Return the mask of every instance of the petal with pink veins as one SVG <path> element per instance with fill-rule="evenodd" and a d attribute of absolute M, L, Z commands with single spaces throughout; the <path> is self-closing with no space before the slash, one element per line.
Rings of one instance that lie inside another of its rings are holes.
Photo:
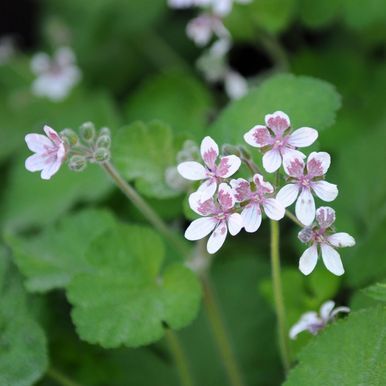
<path fill-rule="evenodd" d="M 296 184 L 288 184 L 281 188 L 276 197 L 276 198 L 285 208 L 293 204 L 298 196 L 299 194 L 300 189 L 298 185 Z"/>
<path fill-rule="evenodd" d="M 275 149 L 274 149 L 267 151 L 263 156 L 263 166 L 265 170 L 269 173 L 271 173 L 275 172 L 280 168 L 282 161 L 281 155 L 279 150 Z"/>
<path fill-rule="evenodd" d="M 216 207 L 213 201 L 213 199 L 203 200 L 202 198 L 202 194 L 199 192 L 195 192 L 189 195 L 189 204 L 190 208 L 198 214 L 204 216 L 208 216 L 206 215 L 212 214 L 216 211 Z"/>
<path fill-rule="evenodd" d="M 250 182 L 242 178 L 237 178 L 239 179 L 233 179 L 229 182 L 233 190 L 234 196 L 237 202 L 242 202 L 246 200 L 250 197 L 251 193 Z"/>
<path fill-rule="evenodd" d="M 307 226 L 311 224 L 315 217 L 315 202 L 313 197 L 309 189 L 304 188 L 301 192 L 298 198 L 296 203 L 295 210 L 296 216 L 301 223 Z"/>
<path fill-rule="evenodd" d="M 256 203 L 251 203 L 245 207 L 241 213 L 241 215 L 243 219 L 243 224 L 246 231 L 246 232 L 251 233 L 256 232 L 260 226 L 262 221 L 262 217 L 260 208 L 258 204 Z"/>
<path fill-rule="evenodd" d="M 211 137 L 207 136 L 202 140 L 200 149 L 202 158 L 207 166 L 213 171 L 215 167 L 215 162 L 219 154 L 219 150 L 218 146 L 214 140 Z"/>
<path fill-rule="evenodd" d="M 317 263 L 318 256 L 316 243 L 315 245 L 314 243 L 313 245 L 305 250 L 300 258 L 299 263 L 299 270 L 305 275 L 309 275 L 314 269 Z"/>
<path fill-rule="evenodd" d="M 234 207 L 236 201 L 231 187 L 227 184 L 225 183 L 221 183 L 218 190 L 218 201 L 221 207 L 224 211 L 228 210 Z"/>
<path fill-rule="evenodd" d="M 339 254 L 335 249 L 330 246 L 326 244 L 321 244 L 322 258 L 325 265 L 328 270 L 334 274 L 338 276 L 339 276 L 343 275 L 344 271 L 343 265 Z"/>
<path fill-rule="evenodd" d="M 328 242 L 333 246 L 336 247 L 351 247 L 355 245 L 355 240 L 352 236 L 345 232 L 338 232 L 327 237 Z"/>
<path fill-rule="evenodd" d="M 272 140 L 271 134 L 270 134 L 268 129 L 264 126 L 259 125 L 254 127 L 245 134 L 244 133 L 244 138 L 245 142 L 254 147 L 256 147 L 260 148 L 268 145 L 271 144 Z"/>
<path fill-rule="evenodd" d="M 207 236 L 214 229 L 217 224 L 217 220 L 211 217 L 203 217 L 205 218 L 200 218 L 193 221 L 186 230 L 185 233 L 185 238 L 188 240 L 192 241 L 199 240 Z"/>
<path fill-rule="evenodd" d="M 281 136 L 284 132 L 286 130 L 290 127 L 290 120 L 288 116 L 288 115 L 281 111 L 277 111 L 272 114 L 269 114 L 265 116 L 265 120 L 266 126 L 270 128 L 277 136 Z"/>
<path fill-rule="evenodd" d="M 276 199 L 272 198 L 267 198 L 269 199 L 264 200 L 263 205 L 265 213 L 270 219 L 277 221 L 283 218 L 285 213 L 285 209 L 283 205 Z"/>
<path fill-rule="evenodd" d="M 209 199 L 213 197 L 216 191 L 217 187 L 217 183 L 215 178 L 210 178 L 203 182 L 199 187 L 197 191 L 201 194 L 201 199 L 204 201 Z"/>
<path fill-rule="evenodd" d="M 227 235 L 227 226 L 225 221 L 221 221 L 216 227 L 211 235 L 208 240 L 207 245 L 207 249 L 208 253 L 213 254 L 217 252 L 221 247 L 224 243 Z"/>
<path fill-rule="evenodd" d="M 265 181 L 263 176 L 259 174 L 255 174 L 253 177 L 253 180 L 256 186 L 256 190 L 265 193 L 273 193 L 274 189 L 272 185 L 272 184 L 267 181 Z"/>
<path fill-rule="evenodd" d="M 311 186 L 313 190 L 318 197 L 324 201 L 329 202 L 335 200 L 338 194 L 338 190 L 337 185 L 330 183 L 326 181 L 315 181 L 317 182 L 312 182 Z"/>
<path fill-rule="evenodd" d="M 178 165 L 177 169 L 179 173 L 183 178 L 194 181 L 199 180 L 201 180 L 207 178 L 207 171 L 204 166 L 197 162 L 193 161 L 186 161 L 188 162 L 183 162 Z"/>
<path fill-rule="evenodd" d="M 325 152 L 313 152 L 308 156 L 307 163 L 307 171 L 309 176 L 316 177 L 322 176 L 327 173 L 328 170 L 331 163 L 331 158 L 329 154 Z"/>
<path fill-rule="evenodd" d="M 219 177 L 223 178 L 227 178 L 233 175 L 240 168 L 241 162 L 240 158 L 234 155 L 230 155 L 228 156 L 222 157 L 220 162 L 216 169 L 216 175 Z"/>
<path fill-rule="evenodd" d="M 52 148 L 54 144 L 50 140 L 50 139 L 43 135 L 39 134 L 33 134 L 35 133 L 31 134 L 27 134 L 25 137 L 25 140 L 28 147 L 31 151 L 38 153 L 45 153 L 47 150 L 47 148 Z"/>
<path fill-rule="evenodd" d="M 329 207 L 319 207 L 316 212 L 316 220 L 318 223 L 320 227 L 325 229 L 330 227 L 335 221 L 336 217 L 335 212 L 335 210 Z"/>
<path fill-rule="evenodd" d="M 234 213 L 229 216 L 227 221 L 229 232 L 232 236 L 236 235 L 240 232 L 243 227 L 243 220 L 242 216 L 238 213 Z"/>
<path fill-rule="evenodd" d="M 47 136 L 54 144 L 58 146 L 63 143 L 63 141 L 57 132 L 47 125 L 45 125 L 44 128 L 43 128 Z"/>
<path fill-rule="evenodd" d="M 290 176 L 295 178 L 299 178 L 303 176 L 304 174 L 304 169 L 305 165 L 303 160 L 300 156 L 296 155 L 293 157 L 288 156 L 288 151 L 285 155 L 283 159 L 283 167 L 286 174 Z"/>
<path fill-rule="evenodd" d="M 299 147 L 306 147 L 311 145 L 315 142 L 318 137 L 318 133 L 315 129 L 307 127 L 303 127 L 296 130 L 291 134 L 290 135 L 288 139 L 288 144 L 292 146 Z"/>

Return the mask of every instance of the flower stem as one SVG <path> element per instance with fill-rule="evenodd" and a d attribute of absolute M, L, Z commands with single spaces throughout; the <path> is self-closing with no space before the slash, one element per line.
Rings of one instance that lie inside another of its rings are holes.
<path fill-rule="evenodd" d="M 290 219 L 297 225 L 303 228 L 304 226 L 296 217 L 294 214 L 287 210 L 286 209 L 285 214 L 289 219 Z"/>
<path fill-rule="evenodd" d="M 177 368 L 181 386 L 194 386 L 195 384 L 193 378 L 191 374 L 189 363 L 184 351 L 177 334 L 167 327 L 165 330 L 165 337 L 168 343 L 169 348 L 172 355 Z"/>
<path fill-rule="evenodd" d="M 272 272 L 273 290 L 275 307 L 278 323 L 278 336 L 280 353 L 285 373 L 290 369 L 290 356 L 287 335 L 286 317 L 281 278 L 280 265 L 279 242 L 280 237 L 279 228 L 279 222 L 271 220 L 271 258 Z"/>
<path fill-rule="evenodd" d="M 64 386 L 81 386 L 81 385 L 73 381 L 56 369 L 52 367 L 50 367 L 47 371 L 46 375 L 53 380 L 59 385 Z"/>

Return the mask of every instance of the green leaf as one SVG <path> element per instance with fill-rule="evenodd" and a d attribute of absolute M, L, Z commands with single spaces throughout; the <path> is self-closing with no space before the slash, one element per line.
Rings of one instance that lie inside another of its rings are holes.
<path fill-rule="evenodd" d="M 1 282 L 0 305 L 0 384 L 6 386 L 29 386 L 34 384 L 43 375 L 47 368 L 48 364 L 46 339 L 43 331 L 33 318 L 29 315 L 27 305 L 27 299 L 19 277 L 15 271 L 5 261 L 5 256 L 2 252 L 0 272 L 2 278 Z"/>
<path fill-rule="evenodd" d="M 179 264 L 170 265 L 161 272 L 161 265 L 165 257 L 162 240 L 151 230 L 144 227 L 121 225 L 107 232 L 92 244 L 86 254 L 91 267 L 90 271 L 76 276 L 68 287 L 68 298 L 74 307 L 72 317 L 81 338 L 91 343 L 99 343 L 102 347 L 110 348 L 122 345 L 135 347 L 151 343 L 161 338 L 164 333 L 164 323 L 174 329 L 179 329 L 190 323 L 197 313 L 200 299 L 200 286 L 195 276 L 190 270 Z"/>
<path fill-rule="evenodd" d="M 386 378 L 385 358 L 386 354 L 386 307 L 379 307 L 351 313 L 345 320 L 339 321 L 330 326 L 310 343 L 300 354 L 298 366 L 290 372 L 287 381 L 283 384 L 287 386 L 313 386 L 338 385 L 342 386 L 361 385 L 383 385 Z"/>
<path fill-rule="evenodd" d="M 286 74 L 280 74 L 269 79 L 256 88 L 251 90 L 245 97 L 230 104 L 220 115 L 211 127 L 210 132 L 217 141 L 232 143 L 243 143 L 243 136 L 250 128 L 259 123 L 264 123 L 264 116 L 277 110 L 282 110 L 290 116 L 292 127 L 310 126 L 322 130 L 334 124 L 336 111 L 340 106 L 340 98 L 334 87 L 324 81 L 309 77 Z"/>
<path fill-rule="evenodd" d="M 209 112 L 213 105 L 213 101 L 207 88 L 197 79 L 188 73 L 178 71 L 172 71 L 166 73 L 157 75 L 145 81 L 140 87 L 137 92 L 133 93 L 127 102 L 126 109 L 126 117 L 129 122 L 138 120 L 149 121 L 156 119 L 166 122 L 170 125 L 175 133 L 186 133 L 190 136 L 198 140 L 202 137 L 203 130 L 207 124 Z"/>
<path fill-rule="evenodd" d="M 300 16 L 304 24 L 309 27 L 314 28 L 319 28 L 325 25 L 331 23 L 339 14 L 341 9 L 342 1 L 344 0 L 326 0 L 319 2 L 315 2 L 311 0 L 300 0 L 299 9 Z"/>
<path fill-rule="evenodd" d="M 26 276 L 26 286 L 29 291 L 44 292 L 57 288 L 62 288 L 66 286 L 75 274 L 87 270 L 89 266 L 85 259 L 84 254 L 92 240 L 99 236 L 115 224 L 114 218 L 108 211 L 100 210 L 83 210 L 83 211 L 64 217 L 55 228 L 50 226 L 37 236 L 25 237 L 10 234 L 7 238 L 8 244 L 12 250 L 17 264 L 22 273 Z"/>
<path fill-rule="evenodd" d="M 113 139 L 112 158 L 117 167 L 125 178 L 130 181 L 135 180 L 137 189 L 147 196 L 157 198 L 168 198 L 176 196 L 180 194 L 166 185 L 165 178 L 165 171 L 167 167 L 176 164 L 176 149 L 172 132 L 169 126 L 157 121 L 154 121 L 148 124 L 141 122 L 136 122 L 128 126 L 121 128 Z"/>
<path fill-rule="evenodd" d="M 363 290 L 364 293 L 368 296 L 376 300 L 383 301 L 381 302 L 386 302 L 386 282 L 382 282 L 384 283 L 377 283 Z"/>

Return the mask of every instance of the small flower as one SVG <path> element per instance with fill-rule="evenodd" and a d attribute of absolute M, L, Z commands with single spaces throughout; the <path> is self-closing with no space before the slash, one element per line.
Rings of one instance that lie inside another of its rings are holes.
<path fill-rule="evenodd" d="M 178 172 L 186 179 L 195 181 L 204 180 L 197 191 L 201 194 L 202 201 L 205 201 L 212 197 L 216 191 L 218 183 L 223 179 L 232 176 L 239 168 L 241 164 L 240 158 L 234 155 L 225 156 L 220 158 L 220 162 L 216 165 L 216 161 L 219 155 L 219 149 L 217 144 L 211 137 L 207 136 L 202 141 L 200 150 L 202 159 L 204 160 L 206 166 L 194 161 L 181 162 L 178 166 Z"/>
<path fill-rule="evenodd" d="M 41 171 L 41 178 L 48 180 L 58 171 L 66 156 L 66 150 L 64 142 L 57 132 L 45 124 L 44 129 L 46 136 L 39 134 L 26 134 L 25 140 L 29 149 L 35 153 L 35 154 L 27 158 L 25 164 L 26 169 L 32 172 Z"/>
<path fill-rule="evenodd" d="M 311 229 L 310 228 L 306 228 L 299 233 L 299 239 L 304 243 L 311 243 L 310 247 L 304 251 L 299 261 L 299 270 L 305 275 L 309 275 L 314 269 L 317 263 L 318 257 L 318 245 L 320 248 L 322 257 L 324 264 L 329 271 L 338 276 L 342 275 L 344 271 L 343 265 L 339 254 L 334 248 L 347 247 L 355 246 L 355 241 L 353 237 L 347 233 L 343 232 L 330 234 L 330 229 L 335 220 L 335 211 L 329 207 L 320 207 L 316 212 L 316 220 L 319 226 Z"/>
<path fill-rule="evenodd" d="M 243 219 L 243 224 L 247 232 L 256 232 L 260 225 L 262 220 L 261 206 L 263 207 L 265 214 L 270 218 L 277 221 L 284 217 L 285 210 L 281 203 L 274 198 L 268 198 L 274 191 L 273 186 L 268 182 L 264 181 L 263 176 L 256 174 L 253 176 L 254 188 L 252 191 L 250 182 L 241 178 L 230 181 L 236 201 L 247 204 L 243 208 L 241 215 Z"/>
<path fill-rule="evenodd" d="M 342 306 L 334 309 L 335 305 L 334 301 L 329 300 L 322 304 L 319 314 L 314 311 L 307 312 L 302 315 L 300 319 L 290 330 L 289 335 L 291 339 L 296 339 L 298 334 L 304 331 L 309 331 L 311 334 L 315 335 L 321 330 L 325 328 L 327 324 L 333 321 L 338 313 L 350 313 L 350 308 Z"/>
<path fill-rule="evenodd" d="M 71 90 L 79 81 L 81 77 L 81 73 L 75 62 L 75 57 L 73 51 L 67 47 L 63 47 L 58 49 L 52 59 L 46 53 L 39 53 L 33 56 L 31 63 L 31 69 L 37 76 L 32 85 L 32 92 L 37 96 L 42 97 L 46 97 L 53 101 L 60 101 L 66 98 Z"/>
<path fill-rule="evenodd" d="M 272 173 L 278 170 L 285 159 L 290 158 L 297 158 L 304 159 L 306 156 L 295 148 L 309 146 L 314 143 L 318 136 L 318 132 L 314 128 L 304 127 L 300 128 L 291 133 L 286 133 L 291 126 L 289 117 L 281 111 L 276 112 L 265 116 L 265 126 L 259 125 L 254 127 L 244 135 L 244 140 L 250 145 L 254 147 L 268 149 L 263 156 L 263 164 L 264 168 L 267 172 Z"/>
<path fill-rule="evenodd" d="M 236 201 L 232 190 L 226 183 L 220 183 L 216 201 L 212 198 L 203 201 L 201 195 L 197 192 L 190 195 L 189 200 L 189 205 L 195 212 L 204 217 L 193 221 L 186 230 L 185 237 L 189 240 L 193 241 L 201 239 L 212 233 L 207 242 L 207 251 L 211 254 L 216 253 L 222 246 L 226 238 L 228 230 L 230 234 L 234 236 L 239 233 L 243 226 L 243 221 L 240 213 L 235 213 L 234 208 Z"/>
<path fill-rule="evenodd" d="M 315 202 L 312 193 L 313 192 L 322 200 L 328 202 L 334 201 L 338 194 L 338 190 L 336 185 L 322 180 L 328 169 L 331 162 L 330 155 L 325 152 L 313 152 L 308 156 L 306 168 L 307 170 L 305 174 L 305 164 L 303 160 L 298 158 L 285 159 L 284 164 L 285 171 L 290 177 L 292 183 L 288 184 L 281 188 L 277 195 L 277 199 L 286 207 L 290 206 L 297 199 L 295 210 L 297 218 L 305 225 L 310 225 L 315 217 Z"/>

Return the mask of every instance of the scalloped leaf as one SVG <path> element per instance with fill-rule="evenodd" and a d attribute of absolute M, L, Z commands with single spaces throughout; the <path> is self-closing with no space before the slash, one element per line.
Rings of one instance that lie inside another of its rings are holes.
<path fill-rule="evenodd" d="M 345 320 L 339 321 L 329 327 L 312 341 L 301 353 L 299 357 L 299 364 L 290 373 L 284 386 L 312 386 L 339 385 L 343 386 L 360 385 L 383 385 L 386 378 L 386 368 L 385 364 L 386 352 L 386 307 L 377 307 L 355 312 L 349 315 Z"/>
<path fill-rule="evenodd" d="M 385 282 L 377 283 L 363 290 L 364 293 L 371 298 L 379 301 L 386 302 L 386 280 Z"/>
<path fill-rule="evenodd" d="M 80 337 L 91 343 L 97 343 L 106 348 L 111 348 L 123 345 L 135 347 L 155 342 L 163 336 L 165 324 L 174 329 L 179 329 L 189 324 L 197 314 L 201 292 L 200 285 L 196 277 L 189 269 L 179 264 L 170 265 L 161 271 L 161 266 L 165 256 L 164 246 L 159 236 L 147 227 L 120 225 L 108 231 L 92 243 L 86 255 L 90 264 L 90 270 L 75 277 L 68 287 L 68 299 L 74 307 L 72 317 Z"/>

